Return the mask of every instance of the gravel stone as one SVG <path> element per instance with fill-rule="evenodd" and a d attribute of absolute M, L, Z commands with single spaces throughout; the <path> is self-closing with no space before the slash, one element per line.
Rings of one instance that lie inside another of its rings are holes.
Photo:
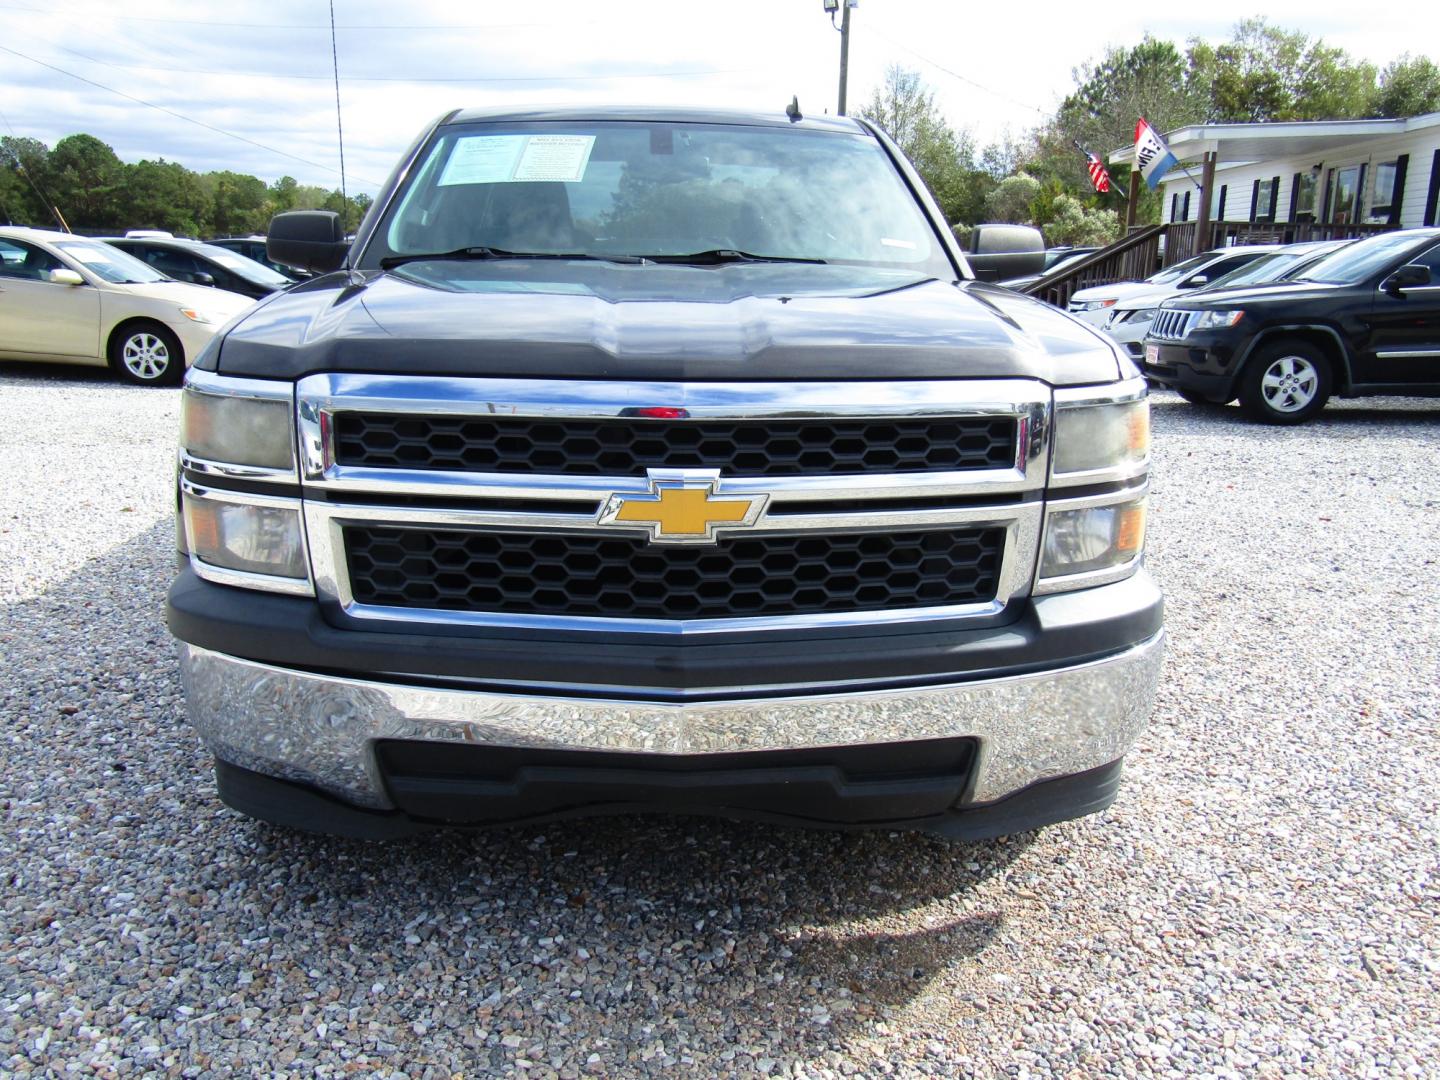
<path fill-rule="evenodd" d="M 1440 891 L 1436 860 L 1440 810 L 1440 545 L 1440 403 L 1391 400 L 1333 403 L 1314 424 L 1283 430 L 1244 424 L 1233 408 L 1197 408 L 1157 393 L 1150 565 L 1169 593 L 1170 651 L 1153 722 L 1133 753 L 1117 805 L 1097 817 L 995 842 L 956 845 L 916 835 L 822 833 L 700 819 L 610 819 L 373 845 L 292 833 L 244 820 L 216 802 L 208 758 L 187 726 L 162 604 L 171 569 L 176 391 L 126 387 L 86 370 L 0 364 L 0 738 L 0 1075 L 29 1075 L 584 1076 L 1146 1076 L 1431 1075 L 1440 1056 Z"/>

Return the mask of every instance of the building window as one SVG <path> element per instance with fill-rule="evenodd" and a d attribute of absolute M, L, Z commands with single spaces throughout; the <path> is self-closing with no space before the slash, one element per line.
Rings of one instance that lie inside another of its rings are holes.
<path fill-rule="evenodd" d="M 1273 221 L 1275 210 L 1275 187 L 1272 183 L 1261 181 L 1256 188 L 1255 195 L 1257 201 L 1254 213 L 1254 220 L 1261 221 Z"/>
<path fill-rule="evenodd" d="M 1356 220 L 1360 199 L 1360 187 L 1361 167 L 1357 165 L 1336 170 L 1334 193 L 1331 216 L 1331 221 L 1338 224 L 1352 223 Z"/>
<path fill-rule="evenodd" d="M 1376 164 L 1374 170 L 1374 189 L 1369 212 L 1370 218 L 1388 219 L 1396 194 L 1398 162 L 1393 160 Z"/>
<path fill-rule="evenodd" d="M 1314 220 L 1318 180 L 1318 173 L 1314 171 L 1299 173 L 1293 215 L 1296 220 Z"/>

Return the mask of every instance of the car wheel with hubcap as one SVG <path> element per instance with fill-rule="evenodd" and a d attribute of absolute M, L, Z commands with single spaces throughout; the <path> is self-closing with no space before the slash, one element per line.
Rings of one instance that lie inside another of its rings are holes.
<path fill-rule="evenodd" d="M 1286 340 L 1261 349 L 1247 364 L 1241 379 L 1239 395 L 1242 409 L 1252 419 L 1276 425 L 1298 424 L 1311 418 L 1323 408 L 1331 393 L 1330 363 L 1320 350 L 1306 341 Z"/>
<path fill-rule="evenodd" d="M 180 383 L 184 369 L 183 350 L 178 339 L 169 329 L 157 323 L 131 323 L 112 338 L 109 352 L 111 366 L 122 380 L 139 385 L 173 385 Z"/>

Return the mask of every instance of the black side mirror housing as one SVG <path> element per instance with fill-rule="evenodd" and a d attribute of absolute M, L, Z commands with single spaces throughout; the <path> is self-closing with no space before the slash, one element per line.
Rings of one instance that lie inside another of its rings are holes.
<path fill-rule="evenodd" d="M 266 254 L 272 261 L 298 269 L 326 273 L 339 269 L 344 264 L 349 248 L 338 214 L 328 211 L 288 211 L 272 217 L 266 242 Z"/>
<path fill-rule="evenodd" d="M 995 281 L 1043 272 L 1045 256 L 1044 239 L 1040 231 L 1030 226 L 998 223 L 976 225 L 970 237 L 970 247 L 965 257 L 978 281 Z"/>
<path fill-rule="evenodd" d="M 214 287 L 216 283 L 214 276 L 206 272 L 196 272 L 191 275 L 191 282 L 198 285 Z"/>
<path fill-rule="evenodd" d="M 1381 288 L 1384 292 L 1398 296 L 1402 294 L 1404 289 L 1429 286 L 1431 282 L 1431 273 L 1428 267 L 1422 264 L 1412 263 L 1403 265 L 1396 270 L 1382 282 Z"/>

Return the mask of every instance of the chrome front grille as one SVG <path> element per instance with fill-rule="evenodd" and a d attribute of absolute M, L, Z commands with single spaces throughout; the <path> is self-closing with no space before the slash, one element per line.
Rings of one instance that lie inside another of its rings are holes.
<path fill-rule="evenodd" d="M 783 384 L 664 384 L 319 375 L 300 381 L 298 403 L 305 513 L 317 593 L 329 618 L 385 627 L 418 623 L 688 633 L 898 622 L 991 615 L 1031 589 L 1041 525 L 1051 409 L 1049 387 L 1030 380 Z M 504 450 L 516 472 L 495 464 L 497 418 L 545 433 L 547 450 L 614 428 L 613 447 L 643 445 L 657 409 L 678 422 L 671 431 L 724 431 L 716 446 L 679 439 L 694 466 L 675 470 L 664 437 L 644 452 L 609 457 L 584 445 L 539 458 L 518 438 Z M 652 506 L 661 485 L 675 479 L 704 486 L 703 504 L 756 508 L 706 536 L 668 543 L 664 531 L 615 511 L 620 504 Z M 742 431 L 755 447 L 810 440 L 824 454 L 798 473 L 794 454 L 781 464 L 732 454 Z M 362 432 L 404 432 L 414 456 L 364 448 Z M 467 424 L 487 447 L 467 457 Z M 889 468 L 863 468 L 870 450 Z"/>
<path fill-rule="evenodd" d="M 1162 309 L 1157 312 L 1148 336 L 1165 340 L 1182 340 L 1188 332 L 1192 318 L 1196 313 L 1191 311 Z"/>
<path fill-rule="evenodd" d="M 597 476 L 644 476 L 650 468 L 709 468 L 730 476 L 794 476 L 1013 468 L 1017 422 L 1014 416 L 869 419 L 817 418 L 766 421 L 677 417 L 566 418 L 433 416 L 374 412 L 336 413 L 335 454 L 338 464 L 387 468 Z"/>

